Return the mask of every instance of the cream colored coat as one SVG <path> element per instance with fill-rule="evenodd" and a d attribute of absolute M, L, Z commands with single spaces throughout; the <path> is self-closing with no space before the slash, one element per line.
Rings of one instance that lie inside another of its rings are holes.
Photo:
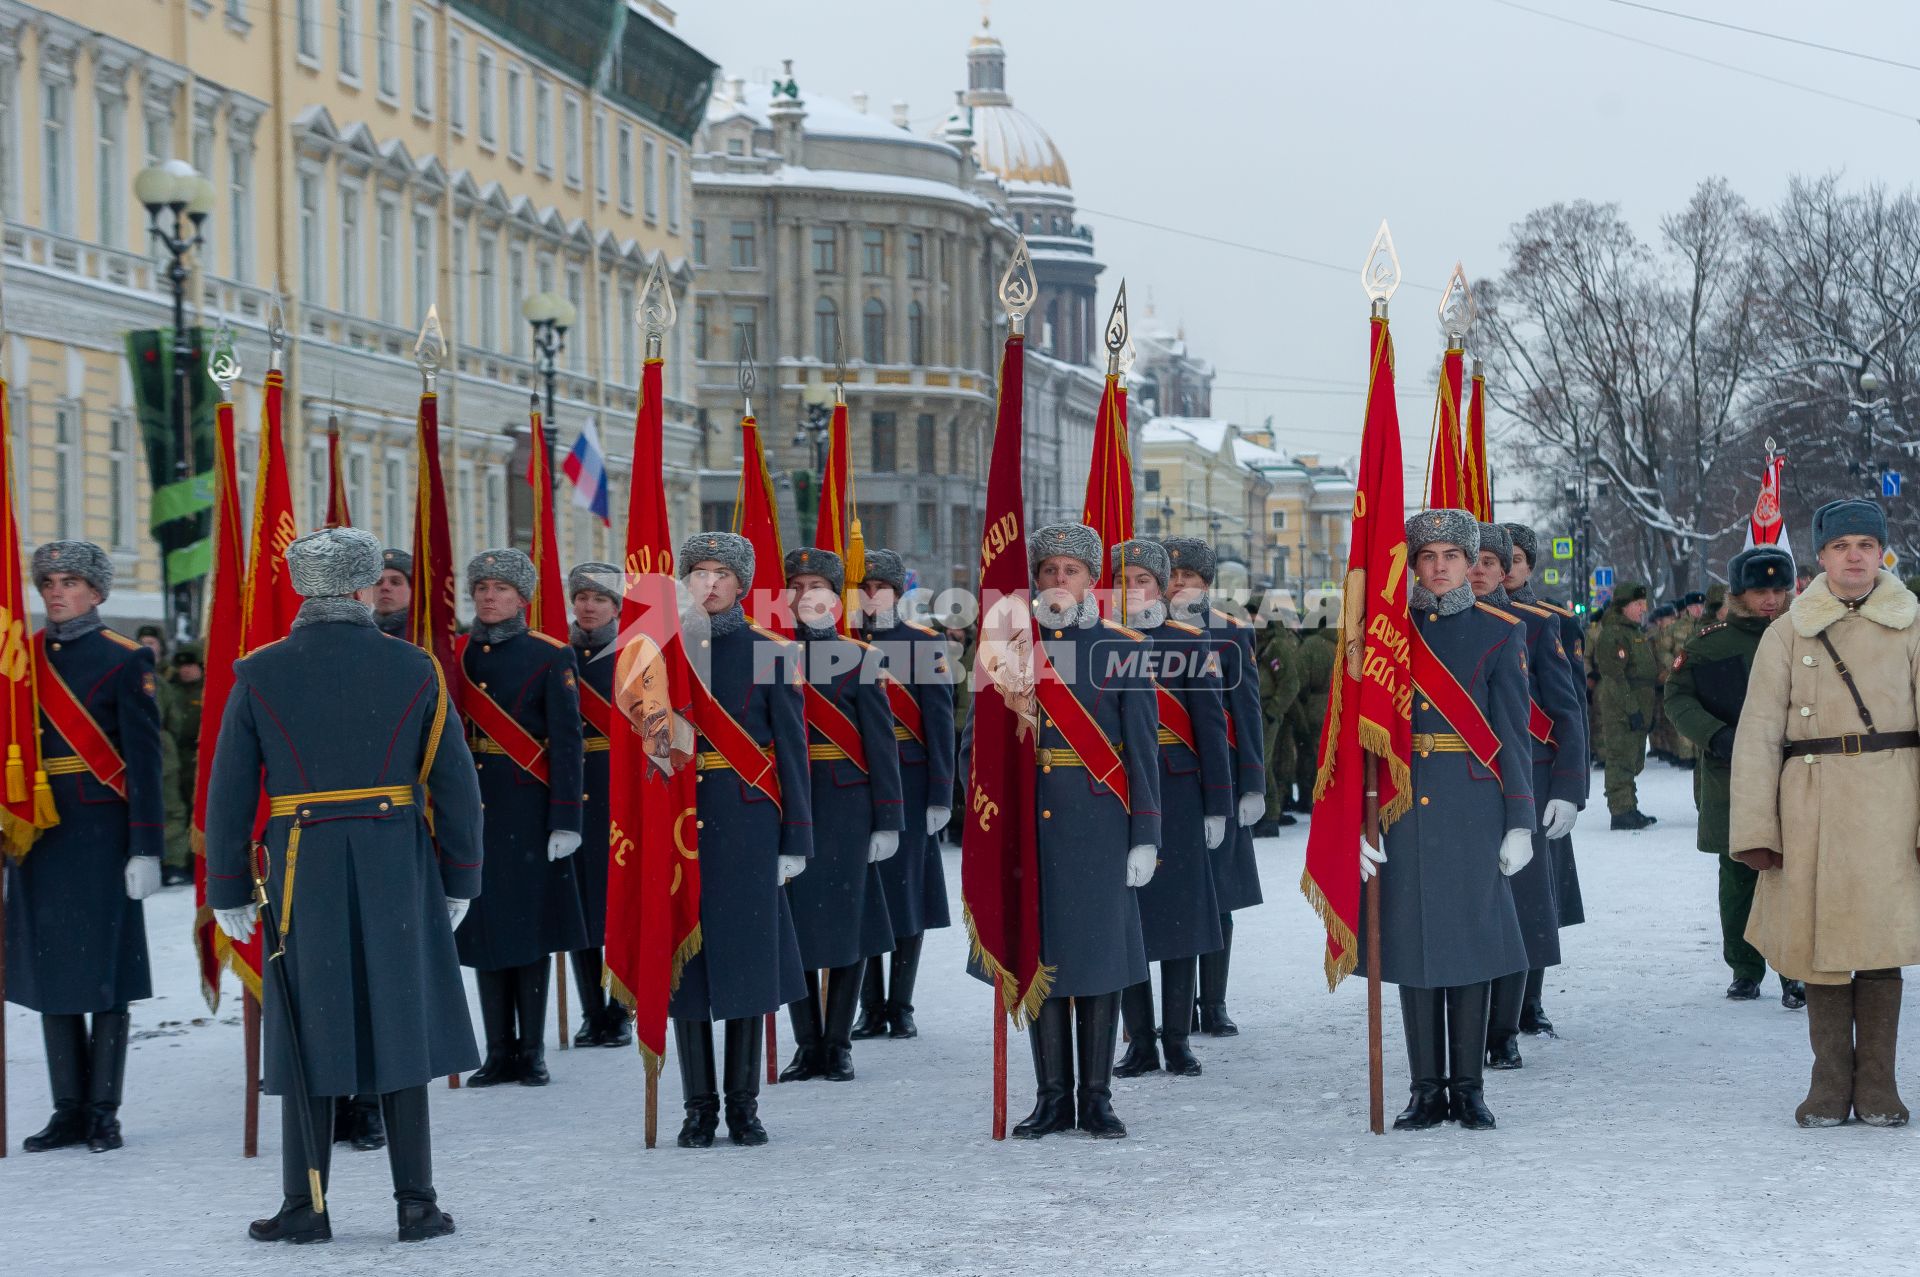
<path fill-rule="evenodd" d="M 1757 650 L 1736 737 L 1732 769 L 1729 850 L 1768 849 L 1782 854 L 1784 867 L 1760 875 L 1745 936 L 1783 976 L 1823 984 L 1845 983 L 1854 971 L 1920 964 L 1920 750 L 1903 749 L 1851 756 L 1828 755 L 1782 759 L 1783 742 L 1863 732 L 1858 708 L 1818 636 L 1824 631 L 1847 665 L 1880 733 L 1920 728 L 1920 603 L 1893 575 L 1883 570 L 1866 602 L 1853 612 L 1830 592 L 1823 573 L 1764 634 Z"/>

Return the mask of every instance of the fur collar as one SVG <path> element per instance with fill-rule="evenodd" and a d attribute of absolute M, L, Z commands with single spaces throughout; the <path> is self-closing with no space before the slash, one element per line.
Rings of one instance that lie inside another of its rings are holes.
<path fill-rule="evenodd" d="M 1920 612 L 1920 601 L 1891 573 L 1883 569 L 1879 574 L 1873 589 L 1856 610 L 1867 619 L 1891 630 L 1904 630 L 1912 626 Z M 1849 607 L 1831 592 L 1823 572 L 1814 578 L 1806 590 L 1793 601 L 1788 612 L 1795 632 L 1802 638 L 1813 638 L 1848 614 Z"/>

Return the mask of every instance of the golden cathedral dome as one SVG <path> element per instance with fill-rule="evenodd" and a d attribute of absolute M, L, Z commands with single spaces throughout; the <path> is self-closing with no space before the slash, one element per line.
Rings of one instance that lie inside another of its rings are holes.
<path fill-rule="evenodd" d="M 969 122 L 978 166 L 1008 182 L 1070 188 L 1071 182 L 1065 161 L 1049 135 L 1034 119 L 1015 107 L 1005 88 L 1005 48 L 983 20 L 982 28 L 971 40 L 968 53 L 969 87 L 962 100 L 969 111 Z"/>

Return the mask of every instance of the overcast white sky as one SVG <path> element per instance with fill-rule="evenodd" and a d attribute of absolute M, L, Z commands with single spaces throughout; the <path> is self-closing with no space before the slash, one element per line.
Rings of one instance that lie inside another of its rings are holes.
<path fill-rule="evenodd" d="M 1840 169 L 1853 181 L 1908 185 L 1920 130 L 1920 74 L 1658 15 L 1611 0 L 1512 0 L 1516 4 L 1883 108 L 1846 104 L 1487 0 L 1256 3 L 1251 0 L 997 0 L 991 22 L 1008 49 L 1008 90 L 1060 146 L 1101 259 L 1103 307 L 1124 275 L 1137 309 L 1151 292 L 1160 319 L 1182 324 L 1194 349 L 1217 365 L 1215 414 L 1255 426 L 1271 413 L 1284 447 L 1346 453 L 1357 445 L 1368 314 L 1357 271 L 1380 218 L 1390 219 L 1408 281 L 1394 303 L 1402 423 L 1410 470 L 1423 466 L 1439 340 L 1434 308 L 1456 257 L 1473 276 L 1498 271 L 1508 227 L 1533 207 L 1579 198 L 1619 202 L 1645 235 L 1707 175 L 1723 174 L 1753 203 L 1770 204 L 1791 174 Z M 904 97 L 921 132 L 933 128 L 965 81 L 965 48 L 981 17 L 977 0 L 682 0 L 678 29 L 729 72 L 763 78 L 790 57 L 804 95 L 870 93 L 875 113 Z M 1646 0 L 1655 6 L 1920 65 L 1920 5 L 1907 0 Z M 1229 247 L 1118 220 L 1116 215 L 1269 250 Z M 1271 256 L 1278 252 L 1334 264 L 1325 269 Z"/>

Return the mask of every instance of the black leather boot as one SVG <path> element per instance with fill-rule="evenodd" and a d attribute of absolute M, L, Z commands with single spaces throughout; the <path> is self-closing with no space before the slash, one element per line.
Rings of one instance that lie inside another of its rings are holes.
<path fill-rule="evenodd" d="M 463 1080 L 466 1087 L 490 1087 L 518 1080 L 518 1062 L 514 1031 L 514 971 L 508 970 L 476 970 L 475 978 L 487 1051 L 482 1066 Z"/>
<path fill-rule="evenodd" d="M 1448 988 L 1445 992 L 1447 1020 L 1450 1106 L 1448 1117 L 1466 1130 L 1489 1130 L 1495 1127 L 1495 1117 L 1484 1103 L 1483 1089 L 1490 983 Z"/>
<path fill-rule="evenodd" d="M 762 1018 L 757 1016 L 726 1021 L 724 1095 L 726 1116 L 731 1142 L 745 1146 L 759 1146 L 768 1143 L 768 1135 L 758 1116 L 757 1106 L 760 1084 Z"/>
<path fill-rule="evenodd" d="M 544 1060 L 544 1028 L 551 968 L 548 960 L 543 958 L 514 969 L 514 1003 L 518 1029 L 517 1045 L 518 1081 L 523 1086 L 546 1086 L 551 1078 Z"/>
<path fill-rule="evenodd" d="M 1199 1027 L 1202 1032 L 1215 1037 L 1229 1037 L 1238 1035 L 1238 1027 L 1228 1015 L 1225 1004 L 1231 953 L 1233 929 L 1231 913 L 1222 913 L 1221 922 L 1224 943 L 1222 949 L 1199 958 Z"/>
<path fill-rule="evenodd" d="M 1120 995 L 1120 1006 L 1128 1037 L 1126 1051 L 1113 1070 L 1115 1077 L 1132 1078 L 1160 1070 L 1161 1066 L 1154 1025 L 1151 979 L 1125 988 Z"/>
<path fill-rule="evenodd" d="M 877 956 L 866 961 L 862 974 L 858 1018 L 852 1027 L 850 1036 L 852 1040 L 867 1040 L 888 1036 L 890 1024 L 887 1012 L 882 969 L 883 957 Z"/>
<path fill-rule="evenodd" d="M 81 1015 L 42 1015 L 42 1023 L 50 1088 L 54 1105 L 52 1117 L 42 1130 L 25 1138 L 23 1149 L 27 1152 L 41 1152 L 86 1143 L 91 1130 L 91 1120 L 88 1108 L 88 1076 L 90 1055 L 85 1017 Z"/>
<path fill-rule="evenodd" d="M 303 1138 L 294 1105 L 283 1098 L 281 1106 L 281 1128 L 283 1204 L 274 1215 L 251 1222 L 247 1234 L 255 1241 L 305 1244 L 331 1241 L 330 1216 L 314 1210 Z M 329 1182 L 331 1138 L 334 1116 L 333 1097 L 308 1097 L 308 1105 L 323 1197 Z"/>
<path fill-rule="evenodd" d="M 1525 993 L 1521 1008 L 1519 1026 L 1522 1031 L 1530 1035 L 1553 1036 L 1554 1027 L 1543 1007 L 1544 968 L 1535 968 L 1527 973 Z"/>
<path fill-rule="evenodd" d="M 124 1010 L 93 1013 L 88 1080 L 89 1150 L 95 1153 L 119 1149 L 123 1143 L 118 1113 L 121 1105 L 130 1032 L 130 1014 Z"/>
<path fill-rule="evenodd" d="M 905 1040 L 918 1037 L 912 1001 L 924 939 L 923 932 L 897 942 L 891 958 L 890 991 L 886 1004 L 890 1039 Z"/>
<path fill-rule="evenodd" d="M 1399 993 L 1409 1067 L 1410 1103 L 1393 1121 L 1394 1130 L 1425 1130 L 1447 1121 L 1447 1066 L 1445 1048 L 1445 1006 L 1443 990 L 1400 986 Z"/>
<path fill-rule="evenodd" d="M 675 1019 L 673 1023 L 676 1056 L 679 1067 L 685 1116 L 676 1143 L 683 1148 L 707 1148 L 713 1144 L 719 1120 L 719 1097 L 716 1083 L 713 1032 L 711 1022 Z"/>
<path fill-rule="evenodd" d="M 1114 1113 L 1111 1103 L 1111 1080 L 1118 1027 L 1119 993 L 1074 998 L 1075 1028 L 1079 1082 L 1077 1093 L 1078 1127 L 1095 1138 L 1114 1139 L 1127 1137 L 1126 1127 Z"/>
<path fill-rule="evenodd" d="M 353 1096 L 335 1103 L 334 1142 L 349 1142 L 356 1151 L 371 1151 L 383 1147 L 386 1143 L 379 1095 L 366 1094 Z"/>
<path fill-rule="evenodd" d="M 1026 1031 L 1031 1046 L 1036 1080 L 1036 1105 L 1028 1117 L 1016 1125 L 1011 1134 L 1018 1139 L 1037 1139 L 1048 1134 L 1074 1130 L 1072 1046 L 1070 999 L 1061 996 L 1045 999 Z"/>
<path fill-rule="evenodd" d="M 397 1211 L 398 1239 L 403 1242 L 416 1242 L 454 1233 L 454 1219 L 439 1209 L 432 1181 L 432 1156 L 427 1089 L 424 1085 L 382 1095 L 378 1100 L 389 1132 L 388 1153 Z"/>
<path fill-rule="evenodd" d="M 1161 996 L 1162 1018 L 1161 1045 L 1167 1073 L 1175 1076 L 1196 1077 L 1202 1074 L 1201 1064 L 1191 1051 L 1185 1009 L 1193 1004 L 1195 963 L 1188 959 L 1161 962 L 1162 991 Z"/>
<path fill-rule="evenodd" d="M 580 1025 L 574 1036 L 572 1045 L 577 1048 L 606 1045 L 606 1037 L 611 1026 L 608 1019 L 609 1002 L 602 984 L 602 956 L 599 948 L 588 948 L 570 952 L 569 958 L 580 1009 Z"/>
<path fill-rule="evenodd" d="M 779 1082 L 785 1083 L 811 1080 L 822 1076 L 823 1036 L 823 1010 L 821 1005 L 818 972 L 808 969 L 805 973 L 806 997 L 789 1005 L 788 1009 L 795 1048 L 790 1064 L 779 1073 Z"/>
<path fill-rule="evenodd" d="M 857 1008 L 865 962 L 856 962 L 829 972 L 825 1002 L 824 1031 L 819 1056 L 821 1078 L 837 1082 L 855 1080 L 851 1049 L 851 1027 Z"/>
<path fill-rule="evenodd" d="M 1486 1065 L 1497 1070 L 1510 1070 L 1523 1068 L 1523 1060 L 1517 1044 L 1522 1006 L 1527 978 L 1527 972 L 1517 972 L 1492 981 L 1486 1056 Z"/>

